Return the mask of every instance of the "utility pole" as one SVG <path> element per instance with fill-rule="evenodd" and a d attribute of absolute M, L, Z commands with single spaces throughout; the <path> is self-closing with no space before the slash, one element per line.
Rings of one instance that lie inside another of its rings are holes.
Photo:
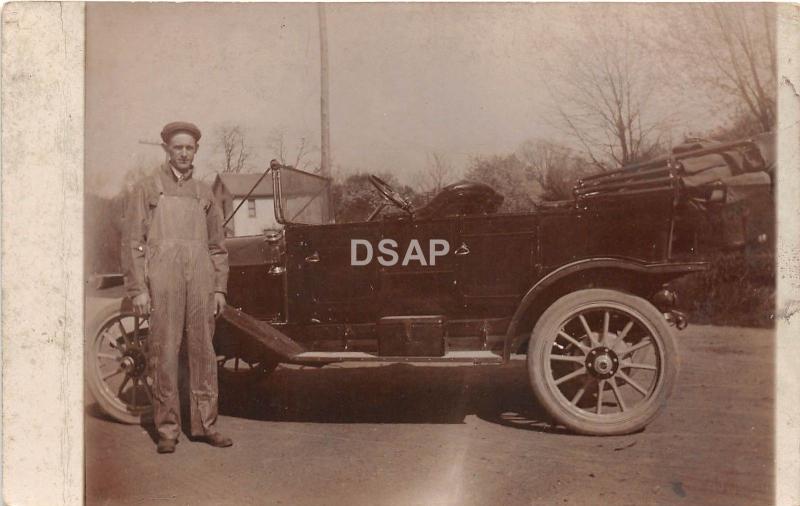
<path fill-rule="evenodd" d="M 329 121 L 329 106 L 328 102 L 329 98 L 328 61 L 327 29 L 325 7 L 324 3 L 318 3 L 320 47 L 321 94 L 320 104 L 321 106 L 321 159 L 320 174 L 324 177 L 330 177 L 330 144 Z"/>

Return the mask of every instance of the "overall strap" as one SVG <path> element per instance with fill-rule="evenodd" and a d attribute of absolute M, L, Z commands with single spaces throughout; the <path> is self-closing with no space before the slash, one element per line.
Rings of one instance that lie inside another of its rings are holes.
<path fill-rule="evenodd" d="M 154 183 L 156 190 L 159 194 L 156 203 L 156 208 L 151 208 L 151 220 L 147 231 L 148 243 L 151 236 L 151 231 L 155 225 L 155 221 L 161 219 L 161 202 L 164 195 L 164 187 L 161 178 L 161 171 L 157 168 L 153 173 Z"/>

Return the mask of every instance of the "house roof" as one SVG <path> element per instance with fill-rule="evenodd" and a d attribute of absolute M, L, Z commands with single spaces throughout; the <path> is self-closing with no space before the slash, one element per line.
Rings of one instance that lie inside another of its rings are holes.
<path fill-rule="evenodd" d="M 261 176 L 260 174 L 218 174 L 218 179 L 225 187 L 232 196 L 237 197 L 245 196 L 256 183 Z M 251 196 L 256 197 L 268 197 L 273 195 L 273 187 L 271 178 L 268 176 L 262 179 L 258 186 L 253 192 Z"/>
<path fill-rule="evenodd" d="M 316 194 L 330 179 L 292 168 L 282 168 L 281 173 L 282 189 L 285 195 L 296 194 Z M 262 174 L 230 174 L 224 173 L 218 175 L 214 183 L 214 187 L 220 182 L 233 197 L 243 197 L 247 195 L 260 178 Z M 261 180 L 253 191 L 251 197 L 273 197 L 273 189 L 272 178 L 268 175 Z"/>

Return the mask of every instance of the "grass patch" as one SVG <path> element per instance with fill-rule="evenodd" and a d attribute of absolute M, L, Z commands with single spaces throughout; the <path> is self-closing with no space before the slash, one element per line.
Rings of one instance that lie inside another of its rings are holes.
<path fill-rule="evenodd" d="M 776 279 L 774 253 L 770 251 L 751 251 L 719 253 L 711 257 L 711 270 L 684 277 L 671 283 L 672 288 L 678 293 L 680 309 L 689 312 L 690 323 L 738 326 L 761 327 L 774 327 Z"/>

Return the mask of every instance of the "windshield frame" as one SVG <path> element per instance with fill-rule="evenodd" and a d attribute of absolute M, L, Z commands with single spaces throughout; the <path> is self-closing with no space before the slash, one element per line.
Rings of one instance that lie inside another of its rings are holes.
<path fill-rule="evenodd" d="M 331 208 L 331 179 L 302 171 L 282 165 L 273 159 L 268 170 L 272 172 L 273 192 L 273 202 L 275 218 L 278 223 L 284 226 L 289 225 L 303 225 L 307 226 L 331 224 L 335 223 L 335 219 L 333 211 Z M 325 180 L 321 187 L 316 193 L 312 194 L 309 201 L 291 218 L 287 218 L 284 209 L 284 198 L 281 177 L 281 173 L 284 169 L 298 172 L 308 177 L 313 177 Z M 325 192 L 328 192 L 326 215 L 328 216 L 328 220 L 320 223 L 311 223 L 294 220 L 299 215 L 316 199 Z"/>

